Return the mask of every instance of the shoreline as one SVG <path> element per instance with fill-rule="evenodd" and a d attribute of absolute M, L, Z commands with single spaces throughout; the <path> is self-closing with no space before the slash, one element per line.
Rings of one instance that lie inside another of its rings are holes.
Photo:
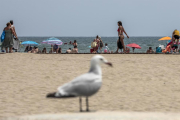
<path fill-rule="evenodd" d="M 14 52 L 9 54 L 17 53 L 15 54 L 19 53 L 17 54 L 87 54 L 98 55 L 96 54 L 102 55 L 109 54 L 107 55 L 111 54 L 115 55 L 113 54 L 167 54 L 180 55 L 180 53 L 32 53 L 18 52 Z M 5 53 L 1 52 L 0 54 L 8 54 L 10 53 Z"/>

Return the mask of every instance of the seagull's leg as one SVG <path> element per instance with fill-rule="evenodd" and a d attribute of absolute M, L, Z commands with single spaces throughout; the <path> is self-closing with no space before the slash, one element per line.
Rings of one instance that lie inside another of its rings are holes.
<path fill-rule="evenodd" d="M 82 100 L 80 96 L 79 98 L 80 110 L 81 113 L 82 111 Z"/>
<path fill-rule="evenodd" d="M 88 97 L 86 97 L 86 111 L 89 111 L 89 106 L 88 101 Z"/>

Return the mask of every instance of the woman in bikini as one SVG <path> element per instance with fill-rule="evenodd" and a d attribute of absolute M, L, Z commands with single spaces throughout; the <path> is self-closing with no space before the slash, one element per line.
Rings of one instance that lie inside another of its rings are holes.
<path fill-rule="evenodd" d="M 128 39 L 129 37 L 125 31 L 124 27 L 122 26 L 122 22 L 120 21 L 118 21 L 118 25 L 119 27 L 117 31 L 118 31 L 118 34 L 119 38 L 117 42 L 117 49 L 116 53 L 118 53 L 118 49 L 121 49 L 121 45 L 122 43 L 123 51 L 124 52 L 125 52 L 124 39 L 123 41 L 124 37 L 123 33 L 125 33 Z M 119 43 L 119 41 L 120 41 L 120 42 Z M 120 43 L 121 43 L 121 44 L 120 45 Z"/>

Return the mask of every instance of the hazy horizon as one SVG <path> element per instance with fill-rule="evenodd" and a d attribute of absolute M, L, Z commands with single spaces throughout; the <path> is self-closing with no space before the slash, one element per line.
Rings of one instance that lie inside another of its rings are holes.
<path fill-rule="evenodd" d="M 18 36 L 21 37 L 97 37 L 95 36 Z M 128 36 L 131 37 L 166 37 L 164 36 Z M 98 35 L 101 37 L 119 37 L 117 36 L 102 36 Z M 171 37 L 170 35 L 169 37 Z"/>

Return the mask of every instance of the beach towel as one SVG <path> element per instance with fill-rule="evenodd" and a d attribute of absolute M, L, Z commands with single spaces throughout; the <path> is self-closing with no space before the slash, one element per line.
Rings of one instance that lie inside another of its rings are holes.
<path fill-rule="evenodd" d="M 168 43 L 166 47 L 167 47 L 167 46 L 172 44 L 172 41 Z"/>
<path fill-rule="evenodd" d="M 117 44 L 117 45 L 119 49 L 123 49 L 123 46 L 120 40 L 120 36 L 119 39 L 119 40 Z"/>
<path fill-rule="evenodd" d="M 13 39 L 13 47 L 15 50 L 19 50 L 20 48 L 20 41 L 16 39 L 17 40 Z"/>

